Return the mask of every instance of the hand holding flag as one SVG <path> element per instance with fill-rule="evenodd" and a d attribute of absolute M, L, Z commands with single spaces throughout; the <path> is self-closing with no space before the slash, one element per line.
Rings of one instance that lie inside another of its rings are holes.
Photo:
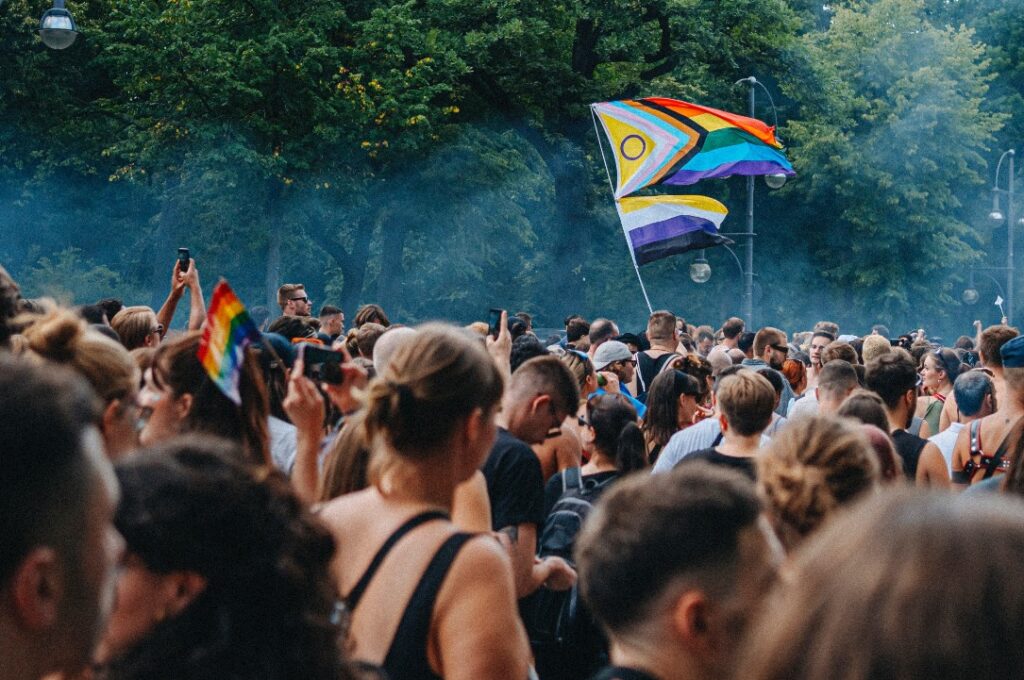
<path fill-rule="evenodd" d="M 245 349 L 251 342 L 259 341 L 261 336 L 245 307 L 223 278 L 215 288 L 210 304 L 197 356 L 211 379 L 231 401 L 240 405 L 239 380 Z"/>

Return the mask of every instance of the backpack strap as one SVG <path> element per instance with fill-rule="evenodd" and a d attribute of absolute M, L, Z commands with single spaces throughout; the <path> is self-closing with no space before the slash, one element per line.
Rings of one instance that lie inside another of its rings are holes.
<path fill-rule="evenodd" d="M 350 613 L 354 611 L 365 591 L 387 555 L 399 540 L 414 529 L 427 522 L 442 519 L 449 519 L 448 514 L 440 511 L 425 511 L 410 518 L 395 530 L 386 540 L 374 556 L 366 570 L 345 599 L 347 608 Z"/>
<path fill-rule="evenodd" d="M 582 475 L 580 466 L 574 466 L 563 471 L 562 476 L 562 492 L 563 494 L 569 490 L 581 488 L 582 484 Z"/>

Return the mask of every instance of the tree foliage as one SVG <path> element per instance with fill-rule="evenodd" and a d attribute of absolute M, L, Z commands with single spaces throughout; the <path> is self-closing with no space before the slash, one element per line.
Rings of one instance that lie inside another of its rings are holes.
<path fill-rule="evenodd" d="M 61 277 L 93 291 L 75 271 L 105 266 L 119 278 L 94 280 L 159 299 L 176 246 L 192 247 L 205 280 L 223 274 L 252 304 L 264 300 L 279 282 L 303 280 L 318 302 L 340 302 L 350 314 L 362 302 L 379 301 L 405 321 L 441 317 L 470 320 L 492 305 L 531 310 L 542 326 L 557 326 L 566 312 L 613 315 L 632 326 L 647 315 L 613 206 L 588 104 L 618 98 L 662 94 L 745 113 L 747 92 L 734 81 L 753 74 L 775 94 L 781 130 L 799 177 L 780 192 L 756 191 L 758 321 L 796 327 L 837 313 L 847 326 L 872 322 L 961 324 L 971 312 L 955 303 L 955 277 L 993 251 L 991 235 L 974 223 L 995 147 L 1021 128 L 1021 1 L 856 0 L 827 6 L 798 0 L 366 0 L 341 4 L 318 0 L 141 0 L 72 0 L 69 5 L 84 35 L 63 53 L 45 50 L 33 33 L 40 9 L 23 0 L 9 0 L 0 9 L 0 259 L 21 278 Z M 642 268 L 654 304 L 709 323 L 739 311 L 740 277 L 731 253 L 708 251 L 715 275 L 702 287 L 688 281 L 688 257 L 673 258 Z M 689 187 L 724 201 L 732 211 L 724 230 L 740 232 L 745 196 L 743 178 Z M 773 120 L 759 91 L 757 116 Z"/>

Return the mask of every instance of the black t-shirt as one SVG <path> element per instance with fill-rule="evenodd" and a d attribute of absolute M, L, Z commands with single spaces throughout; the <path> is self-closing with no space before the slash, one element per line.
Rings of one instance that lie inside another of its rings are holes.
<path fill-rule="evenodd" d="M 600 671 L 592 680 L 659 680 L 655 677 L 637 669 L 616 666 L 608 666 Z"/>
<path fill-rule="evenodd" d="M 913 483 L 916 477 L 916 472 L 921 452 L 928 441 L 903 430 L 896 430 L 891 435 L 897 452 L 902 460 L 902 465 L 904 473 L 910 483 Z"/>
<path fill-rule="evenodd" d="M 563 491 L 563 481 L 564 473 L 559 471 L 549 479 L 545 487 L 544 494 L 544 514 L 545 520 L 550 513 L 554 505 L 562 495 Z M 607 481 L 620 475 L 617 470 L 611 470 L 583 476 L 581 479 L 584 489 L 587 487 L 588 483 L 594 485 L 602 485 Z M 590 502 L 595 503 L 601 492 L 589 498 Z"/>
<path fill-rule="evenodd" d="M 533 450 L 524 442 L 516 438 L 500 427 L 495 442 L 482 468 L 491 505 L 493 531 L 498 531 L 505 527 L 526 523 L 541 525 L 544 520 L 544 483 L 541 465 Z"/>
<path fill-rule="evenodd" d="M 725 466 L 743 473 L 748 476 L 751 480 L 756 480 L 756 470 L 753 457 L 739 457 L 722 454 L 712 447 L 696 451 L 684 457 L 679 463 L 682 464 L 699 461 L 703 461 L 717 465 Z"/>

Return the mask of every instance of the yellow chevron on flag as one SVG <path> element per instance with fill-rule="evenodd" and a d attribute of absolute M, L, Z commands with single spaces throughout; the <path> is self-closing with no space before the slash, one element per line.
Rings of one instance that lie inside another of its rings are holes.
<path fill-rule="evenodd" d="M 689 125 L 675 116 L 649 107 L 638 107 L 627 101 L 594 104 L 593 109 L 603 127 L 611 145 L 616 167 L 617 182 L 614 194 L 616 198 L 627 196 L 641 188 L 658 182 L 686 158 L 696 152 L 706 132 L 698 127 Z"/>

